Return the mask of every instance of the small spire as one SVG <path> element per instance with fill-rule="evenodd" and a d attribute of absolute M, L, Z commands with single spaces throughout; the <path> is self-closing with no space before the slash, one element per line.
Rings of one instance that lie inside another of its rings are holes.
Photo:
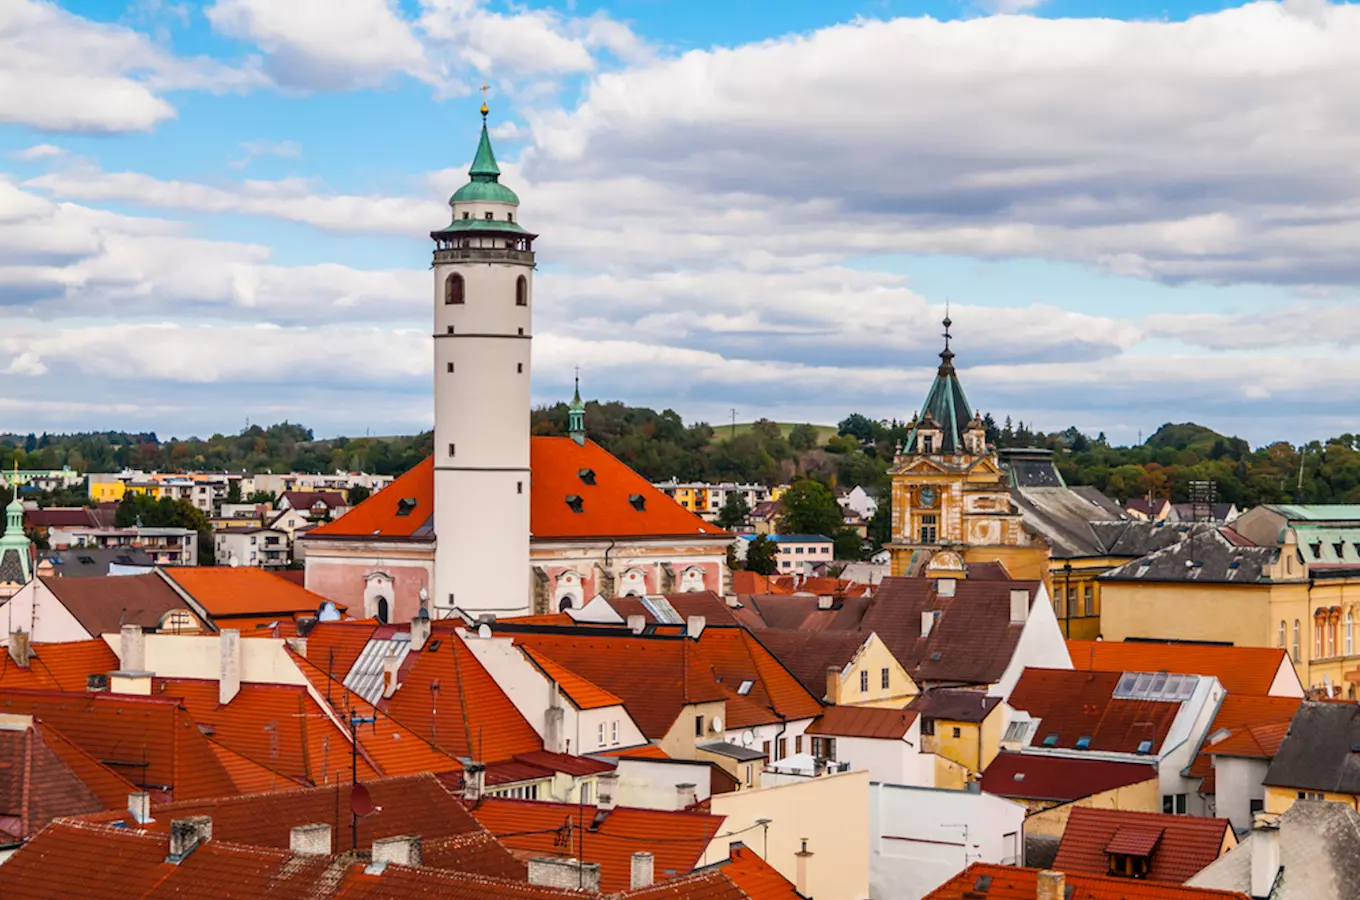
<path fill-rule="evenodd" d="M 487 93 L 489 89 L 488 84 L 484 80 L 480 89 L 483 95 L 483 101 L 480 110 L 484 123 L 489 113 L 489 107 L 487 103 Z"/>
<path fill-rule="evenodd" d="M 585 405 L 581 398 L 579 388 L 579 365 L 575 370 L 575 389 L 573 398 L 568 411 L 568 432 L 571 439 L 579 445 L 584 445 L 586 437 L 584 419 Z"/>
<path fill-rule="evenodd" d="M 942 361 L 938 371 L 939 376 L 948 376 L 954 373 L 952 361 L 955 355 L 950 348 L 952 320 L 949 315 L 949 301 L 946 300 L 946 313 L 942 323 L 945 329 L 943 335 L 945 343 L 943 351 L 939 354 Z"/>

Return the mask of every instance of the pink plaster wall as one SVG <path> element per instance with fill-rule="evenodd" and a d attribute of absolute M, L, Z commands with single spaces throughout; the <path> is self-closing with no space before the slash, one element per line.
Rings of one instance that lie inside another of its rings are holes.
<path fill-rule="evenodd" d="M 393 608 L 390 619 L 394 622 L 408 622 L 419 609 L 419 595 L 421 588 L 428 589 L 428 572 L 423 566 L 388 563 L 374 565 L 312 558 L 308 560 L 305 580 L 307 589 L 348 607 L 349 615 L 358 618 L 364 617 L 364 595 L 367 584 L 366 576 L 373 572 L 385 572 L 393 578 Z"/>

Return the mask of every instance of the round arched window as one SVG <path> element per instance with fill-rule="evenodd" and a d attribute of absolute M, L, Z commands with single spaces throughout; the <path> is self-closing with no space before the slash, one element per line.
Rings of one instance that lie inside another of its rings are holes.
<path fill-rule="evenodd" d="M 518 277 L 516 285 L 516 306 L 527 306 L 528 302 L 528 295 L 527 278 L 522 275 Z"/>
<path fill-rule="evenodd" d="M 460 274 L 454 273 L 447 276 L 445 288 L 445 301 L 446 305 L 462 304 L 465 302 L 464 279 Z"/>

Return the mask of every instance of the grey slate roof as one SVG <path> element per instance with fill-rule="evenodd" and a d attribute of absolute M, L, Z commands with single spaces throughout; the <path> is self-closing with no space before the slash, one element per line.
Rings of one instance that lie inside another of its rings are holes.
<path fill-rule="evenodd" d="M 389 638 L 371 638 L 364 648 L 343 680 L 344 686 L 352 690 L 371 704 L 375 704 L 383 698 L 385 661 L 389 653 L 396 656 L 398 671 L 410 652 L 411 644 L 409 632 L 396 632 Z"/>
<path fill-rule="evenodd" d="M 1273 547 L 1246 546 L 1229 540 L 1220 527 L 1209 523 L 1198 523 L 1193 525 L 1166 525 L 1161 530 L 1180 539 L 1171 544 L 1102 574 L 1100 579 L 1116 581 L 1187 582 L 1255 584 L 1270 582 L 1269 567 L 1276 559 L 1279 551 Z"/>
<path fill-rule="evenodd" d="M 740 761 L 750 761 L 767 758 L 764 752 L 726 742 L 712 742 L 697 745 L 697 749 Z"/>
<path fill-rule="evenodd" d="M 1360 813 L 1341 803 L 1299 800 L 1279 818 L 1279 856 L 1282 872 L 1271 900 L 1354 900 L 1360 880 Z M 1253 834 L 1186 882 L 1186 886 L 1240 891 L 1250 895 L 1252 860 L 1257 841 Z"/>
<path fill-rule="evenodd" d="M 1264 784 L 1294 789 L 1348 793 L 1360 793 L 1360 753 L 1353 748 L 1360 747 L 1360 706 L 1354 703 L 1306 702 L 1301 703 L 1264 780 Z"/>
<path fill-rule="evenodd" d="M 1012 501 L 1021 514 L 1023 524 L 1028 531 L 1042 537 L 1048 542 L 1057 558 L 1095 557 L 1109 555 L 1107 545 L 1122 533 L 1122 527 L 1130 524 L 1127 516 L 1116 503 L 1091 486 L 1065 487 L 1033 487 L 1019 486 L 1010 488 Z"/>
<path fill-rule="evenodd" d="M 50 561 L 53 567 L 53 574 L 62 577 L 84 577 L 110 575 L 112 566 L 152 569 L 155 564 L 145 551 L 132 548 L 97 549 L 93 548 L 74 548 L 61 550 L 38 550 L 39 561 Z"/>

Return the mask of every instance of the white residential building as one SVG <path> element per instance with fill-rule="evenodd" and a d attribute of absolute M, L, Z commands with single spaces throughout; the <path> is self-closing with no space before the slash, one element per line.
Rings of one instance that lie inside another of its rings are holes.
<path fill-rule="evenodd" d="M 217 565 L 246 566 L 269 568 L 285 568 L 290 563 L 290 535 L 282 529 L 259 527 L 218 529 L 214 534 L 215 557 Z"/>

